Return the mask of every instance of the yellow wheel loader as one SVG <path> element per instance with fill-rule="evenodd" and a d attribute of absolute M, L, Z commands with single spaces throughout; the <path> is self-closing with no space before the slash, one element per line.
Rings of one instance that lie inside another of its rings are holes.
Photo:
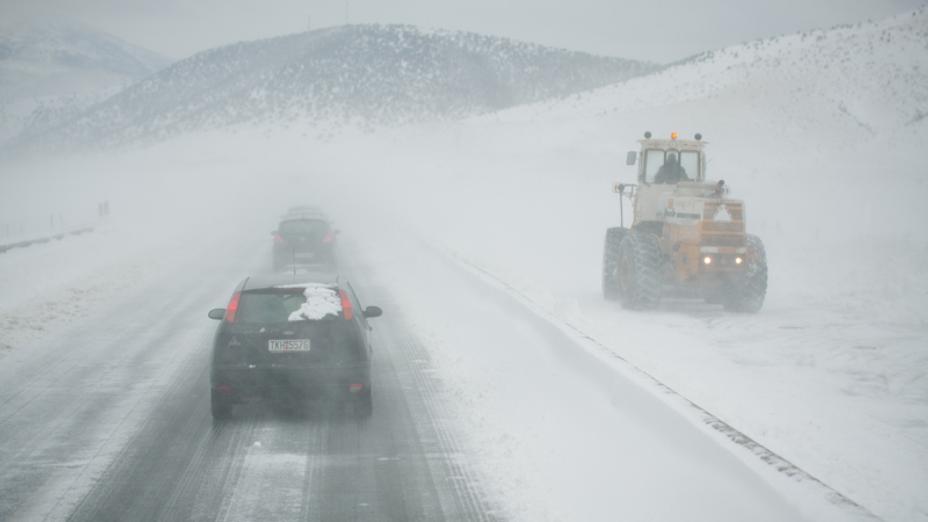
<path fill-rule="evenodd" d="M 624 215 L 620 218 L 621 226 L 606 230 L 603 260 L 602 288 L 605 299 L 620 301 L 627 309 L 645 309 L 657 307 L 663 297 L 700 298 L 738 312 L 758 312 L 763 305 L 767 288 L 767 262 L 763 244 L 759 238 L 746 233 L 744 203 L 728 197 L 728 188 L 723 180 L 711 181 L 706 180 L 705 142 L 699 133 L 692 139 L 679 139 L 675 132 L 668 138 L 655 138 L 647 131 L 638 151 L 629 151 L 626 164 L 638 166 L 637 184 L 616 183 L 613 190 L 620 196 L 620 213 L 624 214 L 623 199 L 628 198 L 633 203 L 634 216 L 630 227 L 624 227 Z"/>

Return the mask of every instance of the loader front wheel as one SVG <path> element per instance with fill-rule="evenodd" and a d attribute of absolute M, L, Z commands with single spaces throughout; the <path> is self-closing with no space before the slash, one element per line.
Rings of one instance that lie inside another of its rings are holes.
<path fill-rule="evenodd" d="M 618 299 L 620 295 L 620 290 L 618 278 L 618 267 L 620 252 L 620 246 L 623 239 L 627 234 L 628 229 L 620 227 L 608 228 L 605 235 L 602 266 L 602 291 L 605 299 L 613 301 Z"/>
<path fill-rule="evenodd" d="M 655 307 L 660 303 L 662 283 L 661 279 L 662 257 L 660 246 L 660 239 L 654 234 L 638 230 L 632 230 L 625 236 L 620 245 L 617 272 L 620 298 L 624 307 L 632 309 L 646 309 Z"/>
<path fill-rule="evenodd" d="M 757 313 L 762 307 L 766 296 L 768 272 L 765 248 L 759 237 L 752 235 L 747 235 L 745 243 L 747 250 L 747 264 L 745 272 L 733 280 L 723 304 L 727 310 L 742 313 Z"/>

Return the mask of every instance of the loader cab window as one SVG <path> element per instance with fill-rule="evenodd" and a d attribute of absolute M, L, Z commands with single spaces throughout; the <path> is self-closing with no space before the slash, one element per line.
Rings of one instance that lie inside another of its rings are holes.
<path fill-rule="evenodd" d="M 684 151 L 679 154 L 680 165 L 690 180 L 696 181 L 700 179 L 699 172 L 699 154 L 694 151 Z"/>
<path fill-rule="evenodd" d="M 645 154 L 645 181 L 649 183 L 653 183 L 658 170 L 663 166 L 665 158 L 665 150 L 648 149 Z"/>
<path fill-rule="evenodd" d="M 685 151 L 650 149 L 645 152 L 644 179 L 645 183 L 675 183 L 681 181 L 692 181 L 701 179 L 699 168 L 699 153 L 695 151 Z M 665 169 L 665 163 L 672 162 L 679 164 L 672 169 L 670 164 Z"/>

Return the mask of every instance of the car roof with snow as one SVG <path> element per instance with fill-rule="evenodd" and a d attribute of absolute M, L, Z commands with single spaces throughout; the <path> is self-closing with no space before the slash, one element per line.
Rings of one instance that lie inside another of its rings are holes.
<path fill-rule="evenodd" d="M 287 210 L 280 218 L 281 221 L 305 219 L 312 219 L 324 221 L 328 221 L 328 219 L 324 212 L 317 208 L 308 206 L 306 207 L 293 207 Z"/>
<path fill-rule="evenodd" d="M 341 279 L 337 272 L 327 271 L 300 270 L 295 273 L 287 273 L 249 277 L 245 282 L 242 291 L 272 288 L 303 288 L 313 286 L 328 286 L 337 287 Z"/>

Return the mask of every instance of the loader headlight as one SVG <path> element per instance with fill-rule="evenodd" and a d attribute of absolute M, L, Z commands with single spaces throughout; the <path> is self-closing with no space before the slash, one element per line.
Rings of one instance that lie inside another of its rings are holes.
<path fill-rule="evenodd" d="M 705 256 L 703 259 L 703 263 L 706 265 L 711 265 L 713 261 L 712 257 L 710 256 Z"/>
<path fill-rule="evenodd" d="M 734 261 L 736 265 L 740 265 L 743 263 L 743 259 L 741 256 L 737 256 Z"/>

